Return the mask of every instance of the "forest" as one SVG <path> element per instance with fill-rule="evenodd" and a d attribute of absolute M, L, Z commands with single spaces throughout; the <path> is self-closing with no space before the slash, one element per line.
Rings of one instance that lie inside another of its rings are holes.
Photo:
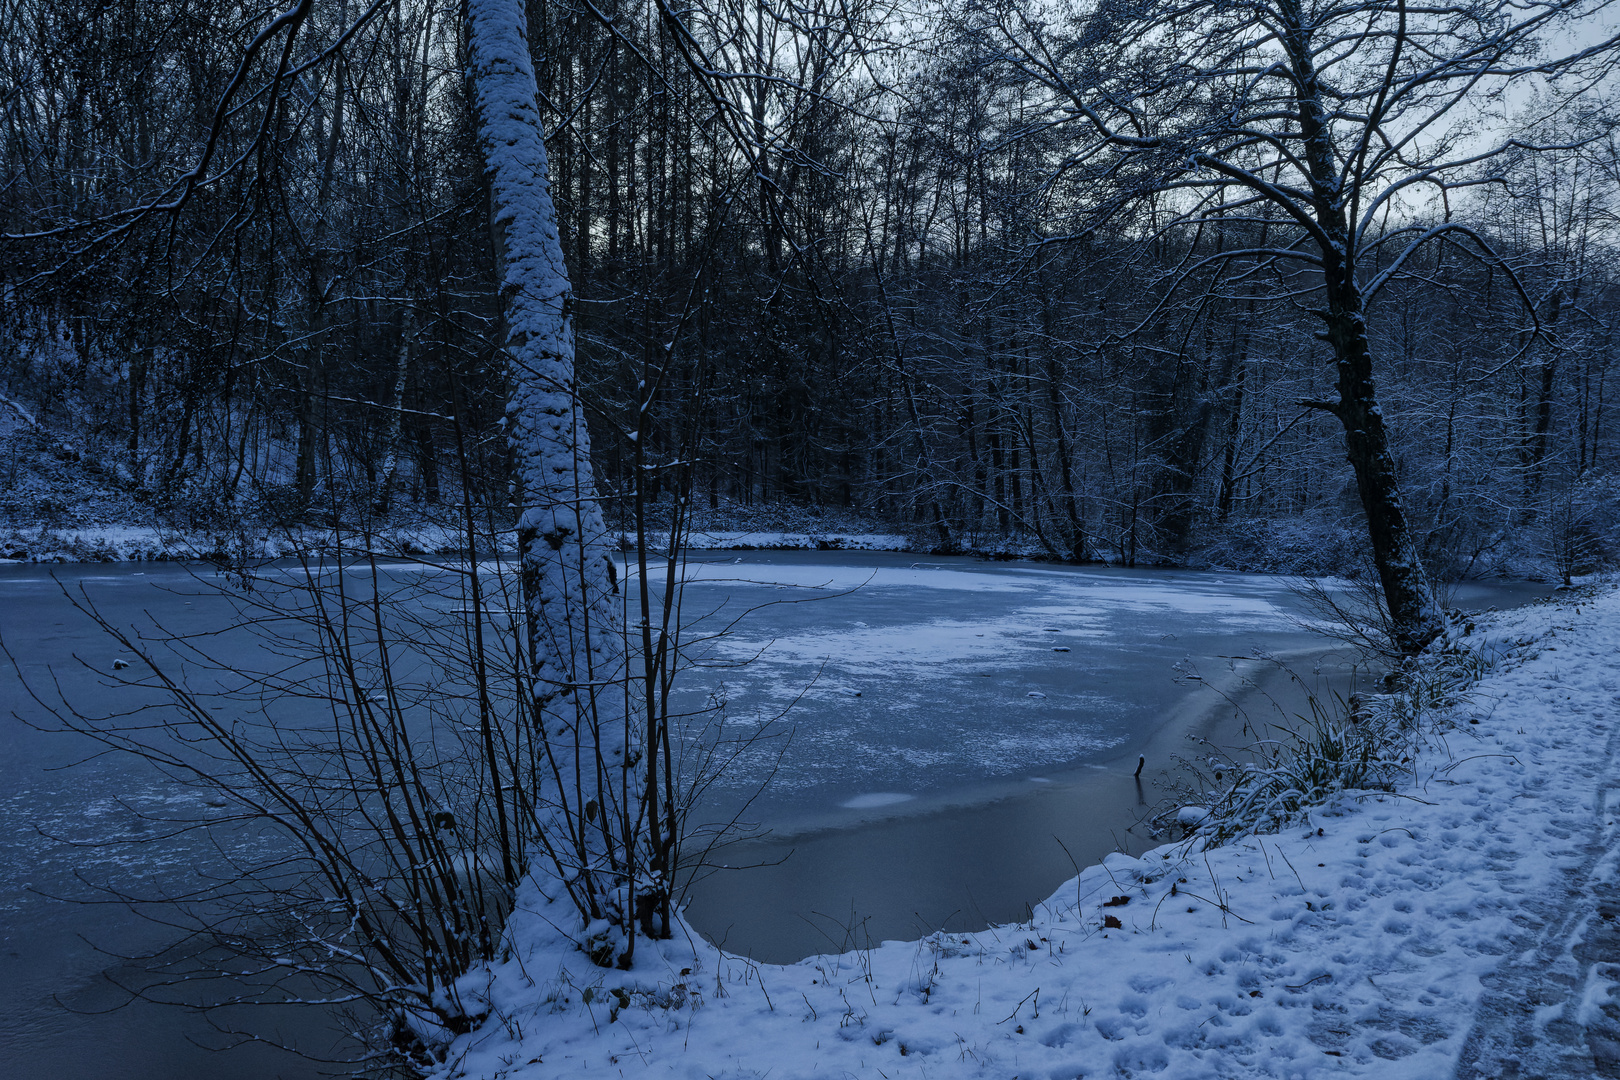
<path fill-rule="evenodd" d="M 1364 320 L 1368 387 L 1415 550 L 1433 575 L 1578 572 L 1611 554 L 1614 489 L 1615 216 L 1620 175 L 1603 11 L 1578 4 L 1471 4 L 1409 12 L 1404 4 L 1092 5 L 975 0 L 907 8 L 884 0 L 728 0 L 697 6 L 528 0 L 527 12 L 598 490 L 609 518 L 623 517 L 639 466 L 651 501 L 687 498 L 694 513 L 849 515 L 911 531 L 930 550 L 1015 550 L 1056 559 L 1351 571 L 1364 562 L 1368 519 L 1344 435 L 1368 425 L 1341 412 L 1333 312 L 1353 307 Z M 410 518 L 465 499 L 494 511 L 511 502 L 496 258 L 457 5 L 423 1 L 297 3 L 284 12 L 215 0 L 4 0 L 0 44 L 1 381 L 12 429 L 4 510 L 13 525 L 75 520 L 72 500 L 27 481 L 42 452 L 130 499 L 131 513 L 179 527 Z M 1313 24 L 1290 69 L 1257 61 L 1284 39 L 1289 19 Z"/>
<path fill-rule="evenodd" d="M 179 902 L 217 949 L 259 959 L 279 998 L 355 1006 L 365 1062 L 427 1076 L 512 1015 L 491 981 L 517 950 L 591 963 L 591 986 L 524 990 L 536 1010 L 612 989 L 621 1011 L 681 1008 L 688 990 L 645 981 L 683 933 L 683 889 L 740 819 L 707 825 L 704 794 L 728 762 L 723 686 L 689 709 L 681 682 L 734 627 L 698 633 L 683 611 L 682 530 L 826 522 L 825 533 L 896 530 L 918 551 L 1359 578 L 1367 608 L 1356 614 L 1315 585 L 1368 664 L 1389 666 L 1378 703 L 1350 690 L 1282 742 L 1163 790 L 1152 834 L 1224 842 L 1251 828 L 1280 829 L 1344 790 L 1392 792 L 1415 758 L 1419 715 L 1458 705 L 1492 662 L 1439 583 L 1487 576 L 1576 583 L 1620 557 L 1620 448 L 1611 399 L 1620 304 L 1620 150 L 1614 78 L 1620 34 L 1607 0 L 1253 0 L 714 0 L 684 8 L 669 0 L 0 0 L 0 556 L 30 560 L 54 532 L 137 527 L 186 538 L 229 571 L 206 587 L 232 614 L 209 633 L 127 628 L 63 585 L 65 601 L 119 652 L 81 685 L 5 652 L 42 729 L 92 740 L 289 845 L 260 865 L 219 840 L 230 874 Z M 429 551 L 404 537 L 425 522 L 442 530 Z M 129 691 L 105 712 L 75 694 Z M 174 834 L 222 827 L 202 808 Z M 261 652 L 207 652 L 250 636 Z"/>

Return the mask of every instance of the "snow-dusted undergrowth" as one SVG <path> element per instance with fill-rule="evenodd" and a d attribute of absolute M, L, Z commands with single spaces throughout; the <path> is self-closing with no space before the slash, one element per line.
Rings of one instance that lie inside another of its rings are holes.
<path fill-rule="evenodd" d="M 1183 807 L 1178 818 L 1198 824 L 1203 841 L 1217 847 L 1253 833 L 1272 833 L 1287 829 L 1304 810 L 1326 803 L 1343 791 L 1396 792 L 1404 781 L 1420 779 L 1417 764 L 1428 750 L 1445 749 L 1445 739 L 1459 724 L 1457 707 L 1469 700 L 1472 687 L 1488 672 L 1499 644 L 1486 640 L 1407 660 L 1384 680 L 1384 693 L 1307 694 L 1307 712 L 1267 726 L 1257 742 L 1214 759 L 1215 776 L 1232 773 L 1226 784 L 1217 787 L 1208 807 Z"/>
<path fill-rule="evenodd" d="M 460 1043 L 447 1076 L 484 1077 L 1062 1077 L 1429 1077 L 1490 1075 L 1500 1046 L 1527 1062 L 1593 1063 L 1613 1041 L 1612 971 L 1581 945 L 1599 919 L 1595 897 L 1616 875 L 1607 791 L 1619 778 L 1610 731 L 1620 707 L 1620 594 L 1608 585 L 1562 603 L 1487 617 L 1475 637 L 1505 650 L 1492 672 L 1447 710 L 1392 791 L 1339 790 L 1326 804 L 1300 810 L 1283 830 L 1208 849 L 1198 841 L 1166 845 L 1137 859 L 1118 854 L 1064 884 L 1023 924 L 897 943 L 776 967 L 721 953 L 688 934 L 639 955 L 632 972 L 602 972 L 548 931 L 545 899 L 527 891 L 511 924 L 511 956 L 485 988 L 491 1020 Z M 1479 1007 L 1487 991 L 1494 1000 L 1531 1000 L 1524 1010 Z"/>

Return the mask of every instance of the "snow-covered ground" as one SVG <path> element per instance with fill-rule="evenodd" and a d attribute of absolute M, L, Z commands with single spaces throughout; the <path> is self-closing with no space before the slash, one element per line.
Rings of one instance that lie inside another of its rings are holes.
<path fill-rule="evenodd" d="M 719 952 L 689 934 L 640 952 L 633 972 L 601 971 L 557 939 L 547 919 L 562 917 L 531 889 L 510 924 L 515 953 L 487 985 L 493 1020 L 460 1043 L 448 1076 L 494 1077 L 919 1077 L 1371 1077 L 1620 1076 L 1619 902 L 1620 838 L 1609 794 L 1617 780 L 1615 720 L 1620 711 L 1620 591 L 1604 584 L 1557 603 L 1482 618 L 1470 641 L 1491 643 L 1496 665 L 1460 704 L 1430 717 L 1431 743 L 1397 793 L 1347 793 L 1300 816 L 1287 830 L 1204 851 L 1196 838 L 1088 868 L 1037 908 L 1031 921 L 970 934 L 942 934 L 774 967 Z"/>
<path fill-rule="evenodd" d="M 905 551 L 911 548 L 911 539 L 897 534 L 862 532 L 841 532 L 834 530 L 777 530 L 695 529 L 689 534 L 686 546 L 692 549 L 710 550 L 787 549 L 818 550 L 856 550 Z"/>
<path fill-rule="evenodd" d="M 275 558 L 334 544 L 337 538 L 327 530 L 306 527 L 291 531 L 260 530 L 254 534 L 232 535 L 202 531 L 187 532 L 153 525 L 55 525 L 7 526 L 0 522 L 0 558 L 39 563 L 138 561 L 203 558 L 224 550 L 252 558 Z M 906 551 L 912 542 L 903 535 L 870 532 L 755 530 L 694 530 L 686 546 L 693 550 L 849 550 Z M 455 526 L 418 525 L 386 528 L 378 546 L 388 553 L 441 553 L 459 550 L 465 541 Z M 651 534 L 650 543 L 656 551 L 668 542 L 663 534 Z M 343 542 L 354 548 L 359 542 L 350 535 Z"/>

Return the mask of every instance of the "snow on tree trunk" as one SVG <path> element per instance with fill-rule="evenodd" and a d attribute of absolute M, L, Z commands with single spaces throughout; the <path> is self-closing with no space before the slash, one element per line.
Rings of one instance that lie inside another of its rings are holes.
<path fill-rule="evenodd" d="M 564 262 L 552 198 L 523 0 L 466 0 L 469 64 L 490 199 L 511 394 L 506 418 L 521 506 L 518 530 L 534 684 L 533 701 L 545 738 L 538 845 L 585 920 L 604 918 L 620 929 L 629 929 L 635 867 L 634 763 L 639 756 L 625 712 L 623 638 L 606 551 L 604 520 L 595 496 L 587 429 L 575 382 L 571 287 Z"/>

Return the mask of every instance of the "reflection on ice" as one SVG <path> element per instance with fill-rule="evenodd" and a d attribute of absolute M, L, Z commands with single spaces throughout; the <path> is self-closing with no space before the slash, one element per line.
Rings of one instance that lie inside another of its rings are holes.
<path fill-rule="evenodd" d="M 914 800 L 915 796 L 908 794 L 885 792 L 862 794 L 846 800 L 838 805 L 848 809 L 871 809 L 894 805 Z"/>

